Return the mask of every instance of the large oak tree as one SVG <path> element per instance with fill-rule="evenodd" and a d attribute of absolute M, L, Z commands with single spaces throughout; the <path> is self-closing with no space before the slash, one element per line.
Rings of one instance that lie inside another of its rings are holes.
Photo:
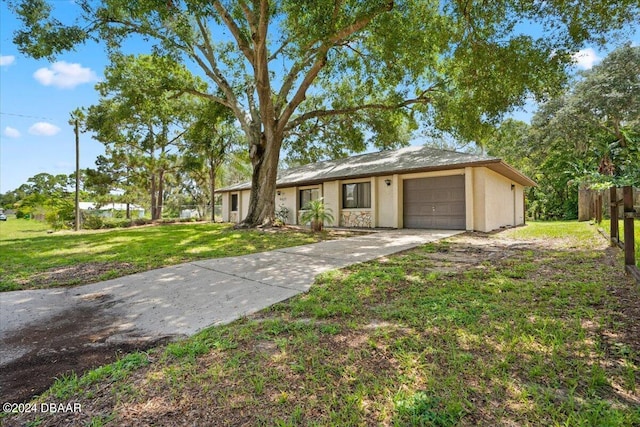
<path fill-rule="evenodd" d="M 478 139 L 489 124 L 512 106 L 522 103 L 528 95 L 541 97 L 564 81 L 566 64 L 572 54 L 587 42 L 601 40 L 608 32 L 638 21 L 640 7 L 637 0 L 570 2 L 562 0 L 532 1 L 513 0 L 493 1 L 460 0 L 446 1 L 420 0 L 230 0 L 137 0 L 78 1 L 79 8 L 77 22 L 60 22 L 46 0 L 15 0 L 10 3 L 24 24 L 14 37 L 21 51 L 34 57 L 50 57 L 92 39 L 104 41 L 108 49 L 118 49 L 129 36 L 140 36 L 154 44 L 156 52 L 194 63 L 213 84 L 207 93 L 187 86 L 183 89 L 230 108 L 247 136 L 253 173 L 249 212 L 243 224 L 251 226 L 270 221 L 273 216 L 277 167 L 283 143 L 295 150 L 305 150 L 309 143 L 335 154 L 344 149 L 363 149 L 367 141 L 380 148 L 395 145 L 404 130 L 414 128 L 418 120 L 463 138 Z M 523 26 L 531 21 L 540 34 L 538 38 L 523 33 Z"/>

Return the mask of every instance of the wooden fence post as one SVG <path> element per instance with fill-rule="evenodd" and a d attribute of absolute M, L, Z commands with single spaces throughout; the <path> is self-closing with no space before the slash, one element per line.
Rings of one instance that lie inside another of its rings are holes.
<path fill-rule="evenodd" d="M 611 187 L 610 190 L 610 234 L 611 244 L 615 246 L 619 243 L 618 211 L 618 204 L 617 187 Z"/>
<path fill-rule="evenodd" d="M 633 188 L 630 186 L 625 186 L 623 189 L 624 215 L 624 232 L 625 254 L 625 264 L 628 266 L 635 266 L 635 253 L 634 230 L 634 226 L 635 212 L 633 204 Z"/>

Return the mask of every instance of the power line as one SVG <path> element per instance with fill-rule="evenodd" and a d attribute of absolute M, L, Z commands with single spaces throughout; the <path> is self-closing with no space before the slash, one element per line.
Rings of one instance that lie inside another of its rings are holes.
<path fill-rule="evenodd" d="M 10 113 L 0 112 L 0 114 L 5 115 L 18 117 L 35 119 L 39 119 L 46 120 L 54 121 L 57 119 L 51 119 L 53 118 L 35 116 L 19 114 L 14 113 Z"/>

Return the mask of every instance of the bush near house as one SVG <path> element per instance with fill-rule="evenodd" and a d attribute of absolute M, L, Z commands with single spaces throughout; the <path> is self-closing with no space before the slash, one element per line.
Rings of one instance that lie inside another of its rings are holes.
<path fill-rule="evenodd" d="M 302 223 L 310 223 L 311 227 L 314 232 L 318 232 L 322 231 L 325 222 L 333 222 L 334 220 L 331 209 L 326 207 L 322 198 L 310 201 L 304 208 L 301 218 Z"/>

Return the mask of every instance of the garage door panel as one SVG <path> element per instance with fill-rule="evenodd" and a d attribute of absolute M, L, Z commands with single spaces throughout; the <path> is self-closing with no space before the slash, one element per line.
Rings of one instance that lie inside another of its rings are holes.
<path fill-rule="evenodd" d="M 466 229 L 465 188 L 464 175 L 451 176 L 405 180 L 403 185 L 404 207 L 404 227 L 409 228 Z"/>

